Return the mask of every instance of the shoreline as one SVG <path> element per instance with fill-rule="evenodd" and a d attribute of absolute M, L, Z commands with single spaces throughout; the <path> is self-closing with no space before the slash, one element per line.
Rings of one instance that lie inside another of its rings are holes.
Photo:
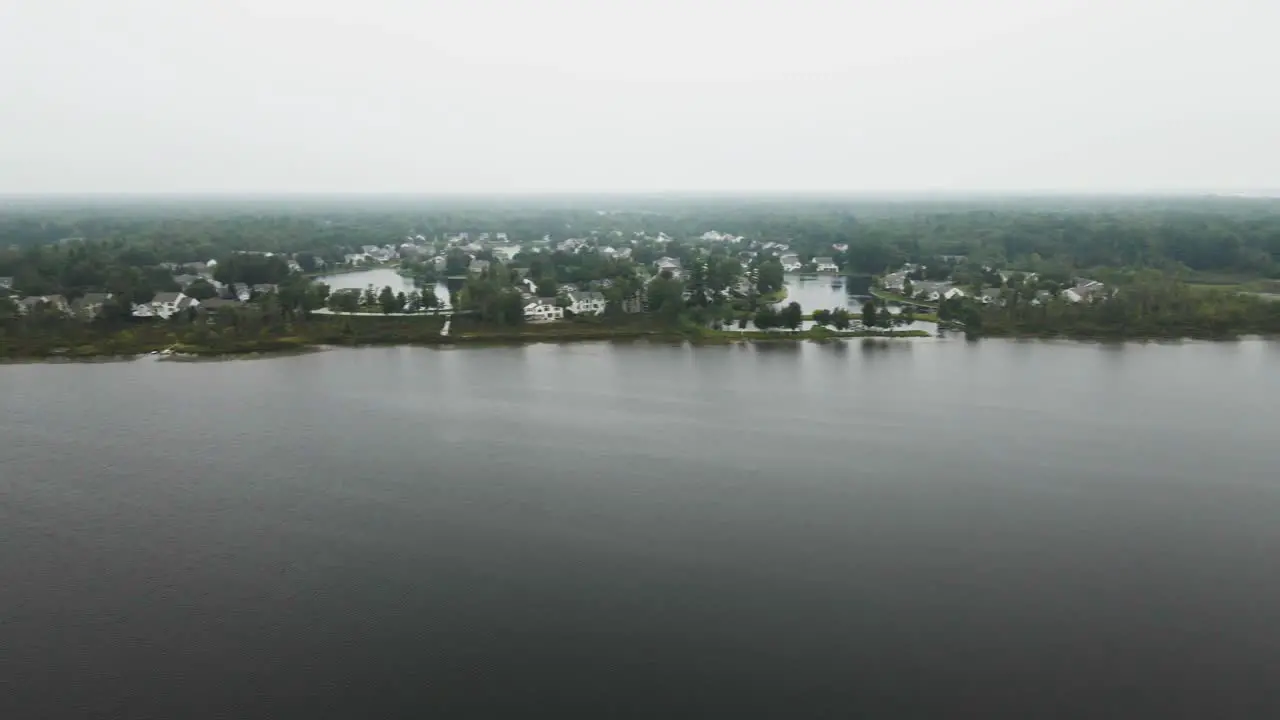
<path fill-rule="evenodd" d="M 429 340 L 350 343 L 316 343 L 287 348 L 274 347 L 197 351 L 150 351 L 133 354 L 76 355 L 60 354 L 17 356 L 0 356 L 0 366 L 39 363 L 64 364 L 130 362 L 150 358 L 158 362 L 211 362 L 241 359 L 265 359 L 316 353 L 339 349 L 394 347 L 478 348 L 546 344 L 565 344 L 603 342 L 632 342 L 687 343 L 693 347 L 813 342 L 821 344 L 837 340 L 875 339 L 886 340 L 930 339 L 939 337 L 924 331 L 853 331 L 847 332 L 711 330 L 704 334 L 675 331 L 637 330 L 629 332 L 594 332 L 558 335 L 546 333 L 474 333 L 446 336 Z M 1139 337 L 1044 335 L 985 335 L 978 339 L 1063 342 L 1089 344 L 1174 344 L 1188 341 L 1217 343 L 1280 339 L 1274 335 L 1249 334 L 1230 337 Z"/>

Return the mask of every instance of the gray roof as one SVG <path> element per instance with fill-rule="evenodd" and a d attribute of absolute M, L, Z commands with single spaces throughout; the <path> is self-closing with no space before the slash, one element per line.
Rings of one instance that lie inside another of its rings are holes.
<path fill-rule="evenodd" d="M 604 300 L 604 296 L 603 293 L 590 291 L 578 291 L 576 290 L 568 293 L 571 300 L 576 301 L 581 301 Z"/>
<path fill-rule="evenodd" d="M 111 297 L 111 294 L 107 293 L 85 293 L 79 301 L 82 305 L 93 305 L 103 303 Z"/>
<path fill-rule="evenodd" d="M 154 303 L 176 303 L 183 294 L 179 292 L 159 292 L 154 297 L 152 301 Z"/>
<path fill-rule="evenodd" d="M 812 260 L 816 264 L 834 264 L 834 261 L 832 257 L 816 257 Z"/>
<path fill-rule="evenodd" d="M 999 299 L 1002 295 L 1004 291 L 1000 288 L 986 288 L 981 291 L 981 296 L 988 299 Z"/>
<path fill-rule="evenodd" d="M 200 301 L 200 307 L 204 309 L 211 310 L 226 307 L 241 307 L 244 305 L 239 300 L 235 300 L 215 297 Z"/>
<path fill-rule="evenodd" d="M 51 295 L 47 296 L 32 296 L 21 298 L 18 302 L 22 305 L 29 308 L 33 308 L 43 303 L 48 303 L 54 305 L 58 305 L 65 304 L 65 299 L 60 295 Z"/>

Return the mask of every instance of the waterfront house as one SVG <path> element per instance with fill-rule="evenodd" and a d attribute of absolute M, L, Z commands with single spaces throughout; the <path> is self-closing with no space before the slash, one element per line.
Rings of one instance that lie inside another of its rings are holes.
<path fill-rule="evenodd" d="M 941 300 L 946 292 L 954 288 L 950 283 L 943 282 L 921 281 L 914 284 L 913 289 L 915 297 L 934 302 Z"/>
<path fill-rule="evenodd" d="M 907 278 L 905 273 L 901 272 L 896 272 L 885 275 L 881 280 L 881 283 L 884 288 L 893 292 L 904 292 Z"/>
<path fill-rule="evenodd" d="M 600 315 L 606 310 L 606 298 L 601 292 L 575 291 L 567 293 L 571 303 L 569 309 L 574 313 L 580 315 Z"/>
<path fill-rule="evenodd" d="M 180 292 L 163 292 L 156 294 L 150 302 L 135 305 L 133 312 L 134 317 L 158 317 L 162 319 L 167 319 L 181 311 L 199 306 L 199 301 L 189 297 Z"/>
<path fill-rule="evenodd" d="M 1096 281 L 1077 279 L 1078 285 L 1063 291 L 1062 297 L 1068 301 L 1073 303 L 1077 303 L 1101 299 L 1104 295 L 1105 285 Z"/>
<path fill-rule="evenodd" d="M 798 255 L 794 253 L 785 253 L 778 258 L 784 272 L 797 272 L 802 268 L 802 264 L 799 259 Z"/>
<path fill-rule="evenodd" d="M 71 304 L 72 310 L 76 316 L 86 320 L 92 320 L 101 316 L 103 307 L 108 300 L 112 298 L 112 293 L 87 293 L 79 299 Z"/>
<path fill-rule="evenodd" d="M 18 302 L 18 310 L 20 314 L 27 314 L 39 308 L 66 314 L 71 312 L 70 307 L 65 298 L 61 295 L 47 295 L 45 296 L 32 296 L 21 298 Z"/>
<path fill-rule="evenodd" d="M 838 272 L 839 268 L 831 257 L 815 257 L 814 260 L 815 268 L 816 272 L 823 273 L 831 273 Z"/>
<path fill-rule="evenodd" d="M 527 322 L 548 322 L 563 319 L 564 315 L 564 309 L 556 305 L 556 298 L 535 298 L 526 303 L 524 310 L 524 317 Z"/>

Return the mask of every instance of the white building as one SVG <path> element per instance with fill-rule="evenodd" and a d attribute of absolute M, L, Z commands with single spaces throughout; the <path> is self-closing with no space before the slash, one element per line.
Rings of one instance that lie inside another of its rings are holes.
<path fill-rule="evenodd" d="M 567 294 L 571 302 L 570 310 L 574 313 L 580 315 L 597 315 L 605 313 L 606 301 L 604 294 L 597 292 L 574 291 Z"/>
<path fill-rule="evenodd" d="M 564 315 L 564 309 L 555 305 L 555 298 L 536 298 L 529 301 L 524 307 L 524 317 L 527 322 L 548 322 L 563 319 Z"/>
<path fill-rule="evenodd" d="M 157 294 L 150 302 L 134 305 L 133 317 L 158 317 L 162 319 L 167 319 L 181 311 L 199 306 L 199 301 L 180 292 L 163 292 Z"/>
<path fill-rule="evenodd" d="M 839 268 L 831 257 L 818 257 L 814 259 L 816 272 L 838 272 Z"/>

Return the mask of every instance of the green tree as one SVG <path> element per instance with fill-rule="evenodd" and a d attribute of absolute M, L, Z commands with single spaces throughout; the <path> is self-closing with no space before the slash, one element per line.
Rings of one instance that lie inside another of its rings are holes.
<path fill-rule="evenodd" d="M 813 321 L 820 326 L 825 326 L 832 323 L 832 310 L 818 309 L 813 311 Z"/>
<path fill-rule="evenodd" d="M 205 280 L 201 279 L 193 282 L 183 291 L 185 295 L 200 300 L 206 300 L 217 296 L 217 291 L 215 287 Z"/>
<path fill-rule="evenodd" d="M 879 325 L 879 317 L 876 304 L 874 299 L 868 299 L 864 304 L 862 308 L 862 325 L 868 330 L 873 329 Z"/>
<path fill-rule="evenodd" d="M 558 296 L 558 285 L 554 277 L 544 277 L 536 282 L 538 297 L 551 298 Z"/>
<path fill-rule="evenodd" d="M 797 329 L 802 325 L 803 319 L 803 311 L 801 305 L 794 301 L 787 304 L 779 313 L 779 323 L 783 326 L 793 331 Z"/>
<path fill-rule="evenodd" d="M 384 286 L 378 295 L 377 299 L 377 303 L 384 314 L 389 314 L 397 311 L 397 299 L 390 286 Z"/>
<path fill-rule="evenodd" d="M 771 305 L 764 305 L 757 310 L 754 317 L 754 322 L 757 329 L 766 330 L 779 326 L 781 322 L 778 311 Z"/>
<path fill-rule="evenodd" d="M 849 312 L 844 308 L 835 308 L 830 315 L 830 323 L 835 330 L 843 331 L 848 330 L 851 324 L 851 318 Z"/>
<path fill-rule="evenodd" d="M 440 303 L 438 296 L 435 293 L 433 289 L 428 287 L 421 290 L 420 296 L 421 306 L 426 309 L 434 309 L 438 307 Z"/>
<path fill-rule="evenodd" d="M 760 294 L 770 294 L 782 289 L 785 281 L 781 263 L 775 259 L 770 259 L 761 263 L 757 269 L 757 289 Z"/>

